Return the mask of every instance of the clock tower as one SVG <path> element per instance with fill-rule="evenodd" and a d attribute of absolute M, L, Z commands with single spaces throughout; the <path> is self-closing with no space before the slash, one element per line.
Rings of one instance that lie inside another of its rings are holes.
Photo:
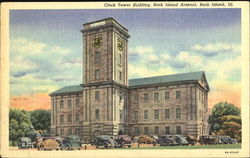
<path fill-rule="evenodd" d="M 105 19 L 84 24 L 84 27 L 81 31 L 83 35 L 83 85 L 82 83 L 83 91 L 83 121 L 82 140 L 86 143 L 90 143 L 91 139 L 98 135 L 108 135 L 127 134 L 128 131 L 126 123 L 127 117 L 127 100 L 128 95 L 127 88 L 128 84 L 127 67 L 127 48 L 129 35 L 127 29 L 112 18 L 107 18 Z"/>

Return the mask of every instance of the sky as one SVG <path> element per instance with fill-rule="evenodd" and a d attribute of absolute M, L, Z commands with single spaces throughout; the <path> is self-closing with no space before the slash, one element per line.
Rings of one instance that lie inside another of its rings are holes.
<path fill-rule="evenodd" d="M 210 88 L 208 104 L 210 108 L 220 101 L 227 101 L 240 107 L 241 61 L 241 9 L 231 9 L 222 8 L 224 9 L 105 9 L 65 10 L 10 10 L 10 17 L 10 87 L 11 107 L 19 108 L 27 110 L 42 109 L 50 109 L 50 98 L 48 94 L 64 86 L 82 84 L 82 36 L 80 31 L 85 23 L 103 19 L 111 16 L 128 29 L 131 36 L 129 40 L 128 59 L 128 69 L 129 79 L 143 77 L 157 76 L 171 74 L 199 71 L 205 71 Z"/>

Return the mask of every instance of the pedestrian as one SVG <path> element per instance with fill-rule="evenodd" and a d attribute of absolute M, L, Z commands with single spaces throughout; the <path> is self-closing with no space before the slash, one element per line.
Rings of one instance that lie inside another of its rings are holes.
<path fill-rule="evenodd" d="M 85 145 L 84 149 L 87 150 L 87 146 Z"/>

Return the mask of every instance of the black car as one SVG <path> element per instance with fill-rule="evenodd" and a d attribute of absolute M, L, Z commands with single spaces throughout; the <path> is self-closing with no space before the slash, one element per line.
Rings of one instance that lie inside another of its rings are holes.
<path fill-rule="evenodd" d="M 118 143 L 114 140 L 112 136 L 104 135 L 100 135 L 102 136 L 97 136 L 95 139 L 93 144 L 97 147 L 96 148 L 102 147 L 107 149 L 110 148 L 116 148 L 118 147 Z"/>
<path fill-rule="evenodd" d="M 29 148 L 33 148 L 33 145 L 31 139 L 27 137 L 21 137 L 18 141 L 18 148 L 21 149 Z"/>
<path fill-rule="evenodd" d="M 179 144 L 175 141 L 175 139 L 173 135 L 161 135 L 163 136 L 159 136 L 158 143 L 159 141 L 160 146 L 175 146 Z"/>
<path fill-rule="evenodd" d="M 219 140 L 218 137 L 210 135 L 203 135 L 199 137 L 199 142 L 201 145 L 206 144 L 204 145 L 210 144 L 208 145 L 215 144 L 221 144 L 220 138 Z"/>
<path fill-rule="evenodd" d="M 64 149 L 71 150 L 76 149 L 80 150 L 81 148 L 81 141 L 79 137 L 80 136 L 74 135 L 70 135 L 65 137 L 64 138 L 62 142 L 63 142 L 63 145 L 62 145 Z"/>

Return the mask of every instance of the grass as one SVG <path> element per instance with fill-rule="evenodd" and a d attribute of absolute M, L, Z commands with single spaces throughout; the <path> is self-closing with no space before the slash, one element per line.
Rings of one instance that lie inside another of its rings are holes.
<path fill-rule="evenodd" d="M 129 150 L 134 149 L 134 150 L 147 149 L 239 149 L 241 148 L 241 144 L 224 144 L 222 145 L 204 145 L 188 146 L 164 146 L 148 147 L 143 147 L 139 148 L 135 147 L 129 148 L 113 148 L 113 150 L 121 149 L 121 150 L 125 149 Z"/>

